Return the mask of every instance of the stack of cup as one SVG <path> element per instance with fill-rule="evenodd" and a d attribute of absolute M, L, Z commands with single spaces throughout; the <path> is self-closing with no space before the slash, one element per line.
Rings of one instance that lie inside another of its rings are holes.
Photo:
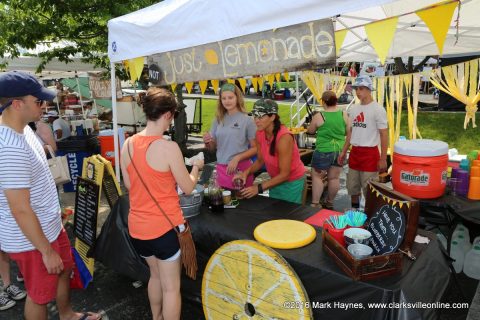
<path fill-rule="evenodd" d="M 475 200 L 480 200 L 480 160 L 473 160 L 472 162 L 472 166 L 470 169 L 470 184 L 468 193 L 467 197 L 470 199 Z"/>
<path fill-rule="evenodd" d="M 457 193 L 462 196 L 467 196 L 467 195 L 469 188 L 469 172 L 465 170 L 459 170 L 457 173 L 457 179 L 461 180 L 458 183 L 458 188 Z"/>

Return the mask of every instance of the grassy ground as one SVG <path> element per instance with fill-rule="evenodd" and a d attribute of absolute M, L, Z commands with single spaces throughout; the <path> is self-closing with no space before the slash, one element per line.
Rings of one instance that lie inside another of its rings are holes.
<path fill-rule="evenodd" d="M 436 111 L 432 112 L 419 112 L 417 119 L 418 126 L 423 138 L 439 140 L 449 143 L 449 148 L 457 148 L 460 154 L 466 154 L 472 150 L 480 149 L 480 121 L 476 120 L 479 127 L 473 129 L 470 125 L 465 131 L 463 127 L 465 112 L 441 112 Z M 202 104 L 202 134 L 210 130 L 211 124 L 215 116 L 217 100 L 211 99 L 203 99 Z M 280 114 L 280 118 L 284 124 L 289 125 L 289 110 L 290 104 L 285 104 L 279 103 Z M 402 126 L 401 135 L 408 136 L 406 116 L 404 111 L 402 118 Z M 246 101 L 246 106 L 249 112 L 253 106 L 253 101 Z M 480 118 L 479 114 L 476 119 Z"/>
<path fill-rule="evenodd" d="M 423 139 L 431 139 L 440 140 L 448 143 L 450 148 L 456 148 L 460 154 L 466 154 L 470 151 L 480 149 L 480 127 L 474 128 L 470 125 L 467 129 L 463 129 L 465 114 L 464 112 L 442 112 L 435 111 L 431 112 L 419 112 L 417 119 L 417 124 Z M 408 136 L 406 116 L 402 118 L 402 135 Z M 478 119 L 476 125 L 480 125 Z M 480 118 L 477 113 L 477 119 Z"/>

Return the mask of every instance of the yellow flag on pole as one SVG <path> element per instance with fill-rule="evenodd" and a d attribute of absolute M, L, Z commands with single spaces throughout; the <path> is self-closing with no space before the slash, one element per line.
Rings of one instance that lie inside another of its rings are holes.
<path fill-rule="evenodd" d="M 417 11 L 416 13 L 425 23 L 428 27 L 437 45 L 440 55 L 442 55 L 444 43 L 449 29 L 453 14 L 458 4 L 457 2 L 453 2 L 448 4 L 435 6 L 431 9 L 421 10 Z"/>
<path fill-rule="evenodd" d="M 348 29 L 344 29 L 342 30 L 336 31 L 334 36 L 335 36 L 336 55 L 337 56 L 339 56 L 340 50 L 342 46 L 346 36 Z"/>
<path fill-rule="evenodd" d="M 384 64 L 387 55 L 394 38 L 398 20 L 398 17 L 394 17 L 388 19 L 368 24 L 364 26 L 367 36 L 372 46 L 379 57 L 381 64 Z"/>

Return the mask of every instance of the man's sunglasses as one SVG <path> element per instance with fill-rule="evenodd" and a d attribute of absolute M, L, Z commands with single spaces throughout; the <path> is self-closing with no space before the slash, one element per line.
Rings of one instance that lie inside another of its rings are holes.
<path fill-rule="evenodd" d="M 5 104 L 0 107 L 0 112 L 2 112 L 13 103 L 14 100 L 20 100 L 24 101 L 21 99 L 12 99 Z M 33 102 L 39 107 L 45 104 L 46 102 L 46 100 L 37 100 Z"/>

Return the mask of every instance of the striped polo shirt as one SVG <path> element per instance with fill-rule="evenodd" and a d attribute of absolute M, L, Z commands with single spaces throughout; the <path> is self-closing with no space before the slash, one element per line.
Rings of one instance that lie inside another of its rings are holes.
<path fill-rule="evenodd" d="M 0 249 L 6 252 L 15 253 L 29 251 L 35 249 L 31 243 L 25 236 L 17 224 L 12 214 L 3 190 L 14 189 L 30 189 L 30 204 L 40 223 L 42 230 L 50 243 L 56 240 L 62 228 L 60 208 L 56 187 L 50 171 L 44 150 L 30 127 L 26 126 L 22 135 L 18 133 L 9 127 L 0 125 L 0 243 Z"/>

